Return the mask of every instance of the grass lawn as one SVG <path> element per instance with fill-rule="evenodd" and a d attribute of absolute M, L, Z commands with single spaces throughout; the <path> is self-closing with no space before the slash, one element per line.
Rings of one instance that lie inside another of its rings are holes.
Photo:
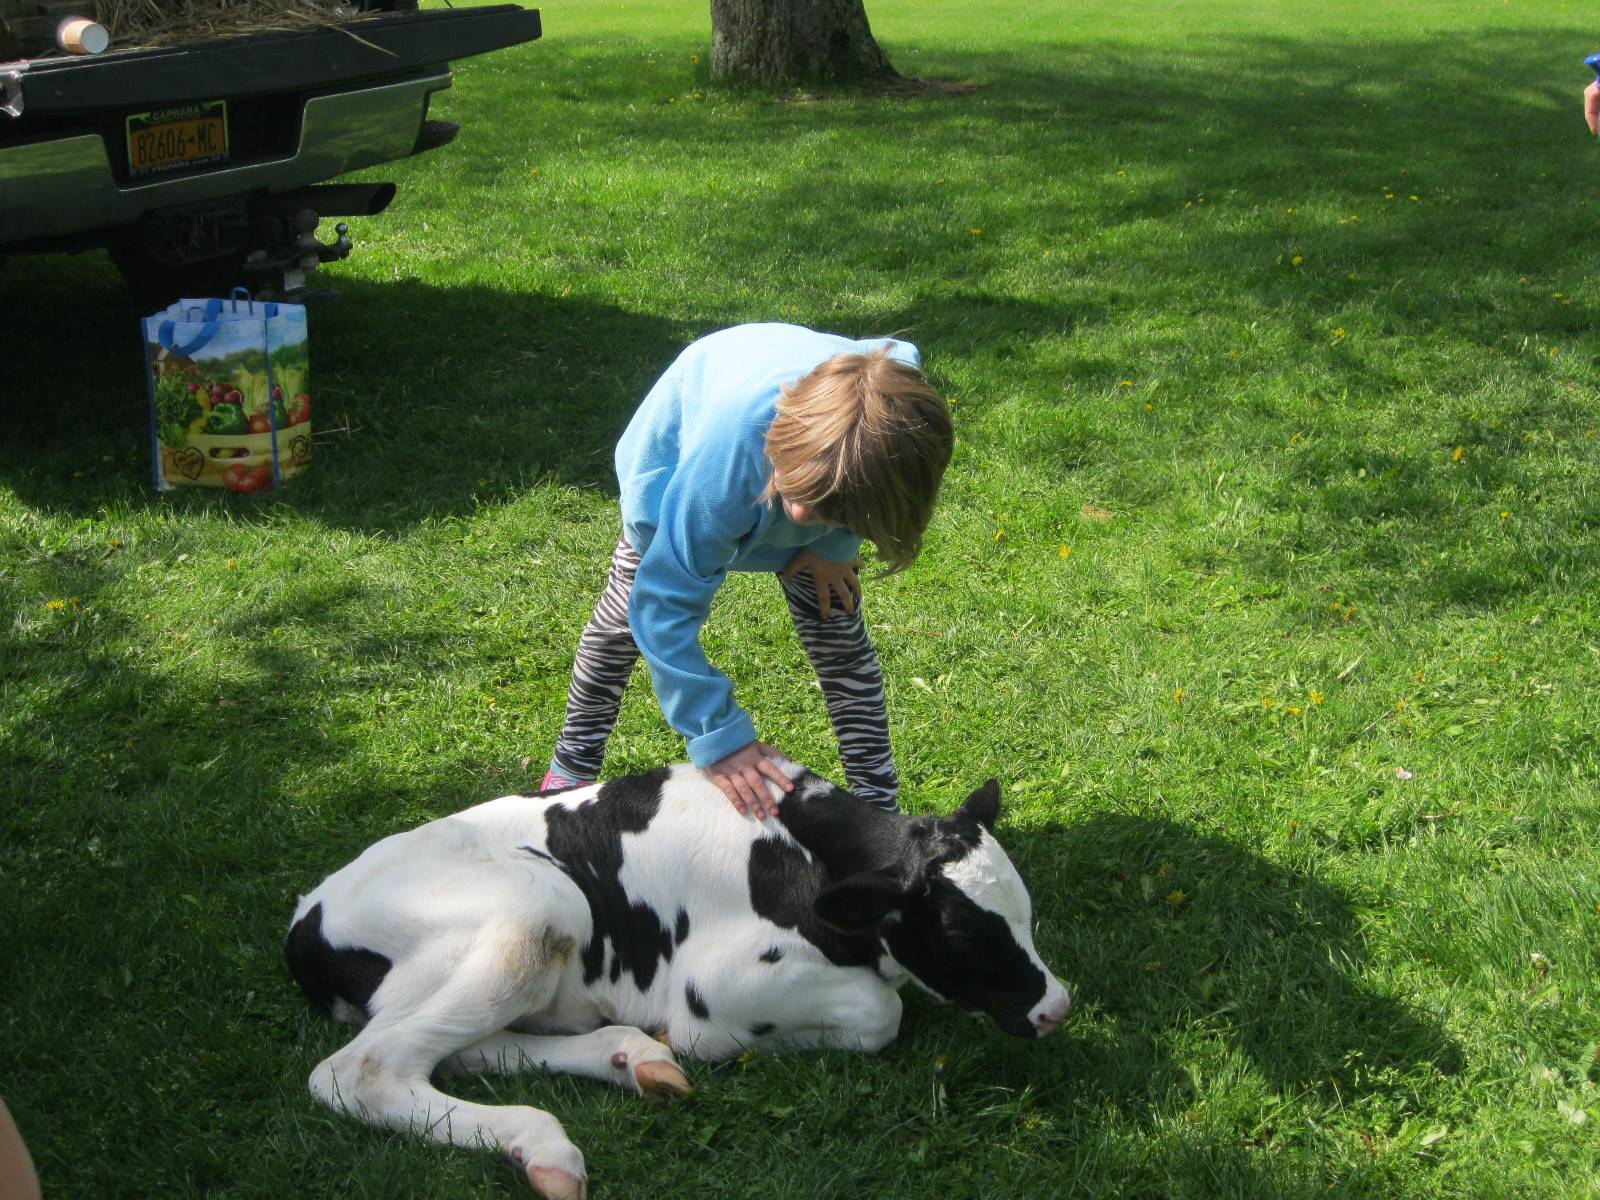
<path fill-rule="evenodd" d="M 311 313 L 317 462 L 281 497 L 152 492 L 136 316 L 99 255 L 9 263 L 0 431 L 0 1083 L 53 1197 L 517 1197 L 526 1189 L 507 1161 L 379 1133 L 314 1105 L 304 1080 L 346 1034 L 312 1013 L 284 972 L 279 947 L 296 897 L 377 837 L 538 781 L 559 723 L 569 662 L 618 529 L 610 446 L 647 385 L 689 339 L 735 321 L 777 319 L 914 340 L 956 412 L 959 446 L 922 561 L 867 591 L 910 810 L 945 811 L 990 774 L 1010 799 L 1001 835 L 1033 882 L 1040 951 L 1078 991 L 1079 1010 L 1059 1035 L 1028 1044 L 911 994 L 902 1038 L 881 1056 L 775 1056 L 691 1071 L 695 1096 L 661 1109 L 589 1082 L 534 1076 L 466 1085 L 469 1095 L 551 1109 L 587 1154 L 596 1197 L 1600 1197 L 1600 411 L 1600 150 L 1583 132 L 1578 99 L 1600 31 L 1576 1 L 1425 0 L 1336 11 L 1306 0 L 869 1 L 877 34 L 904 73 L 986 84 L 964 98 L 776 100 L 713 90 L 704 4 L 551 0 L 541 42 L 462 64 L 435 113 L 464 124 L 452 148 L 370 174 L 401 185 L 390 213 L 358 223 L 339 301 Z M 720 596 L 705 640 L 769 740 L 828 774 L 839 768 L 822 705 L 771 580 L 738 577 Z M 682 757 L 640 675 L 611 748 L 613 774 Z"/>

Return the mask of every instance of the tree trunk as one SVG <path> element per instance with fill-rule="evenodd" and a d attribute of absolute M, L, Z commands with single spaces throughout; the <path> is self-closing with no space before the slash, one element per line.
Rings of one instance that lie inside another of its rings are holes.
<path fill-rule="evenodd" d="M 856 82 L 898 78 L 872 35 L 862 0 L 710 0 L 713 35 L 711 73 L 713 80 L 750 82 L 765 85 L 812 82 Z"/>

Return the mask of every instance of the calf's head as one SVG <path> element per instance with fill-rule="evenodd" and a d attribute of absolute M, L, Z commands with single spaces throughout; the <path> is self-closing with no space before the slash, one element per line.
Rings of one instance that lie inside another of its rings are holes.
<path fill-rule="evenodd" d="M 1021 876 L 992 833 L 999 807 L 999 785 L 991 779 L 948 818 L 917 817 L 908 819 L 894 861 L 849 876 L 826 887 L 816 898 L 816 911 L 823 921 L 849 933 L 875 932 L 893 956 L 928 991 L 973 1013 L 988 1015 L 1008 1034 L 1039 1038 L 1057 1029 L 1071 1008 L 1070 992 L 1041 961 L 1032 941 L 1032 903 Z"/>

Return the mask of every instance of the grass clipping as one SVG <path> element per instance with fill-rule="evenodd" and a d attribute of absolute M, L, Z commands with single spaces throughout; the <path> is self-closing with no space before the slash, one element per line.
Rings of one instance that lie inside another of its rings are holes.
<path fill-rule="evenodd" d="M 109 30 L 114 49 L 128 49 L 223 39 L 240 35 L 299 30 L 341 23 L 357 16 L 354 5 L 334 0 L 95 0 L 96 19 Z"/>

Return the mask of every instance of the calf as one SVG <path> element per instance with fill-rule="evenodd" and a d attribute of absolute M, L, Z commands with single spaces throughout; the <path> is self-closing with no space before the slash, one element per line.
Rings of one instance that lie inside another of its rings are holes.
<path fill-rule="evenodd" d="M 300 900 L 285 947 L 290 968 L 306 994 L 342 1020 L 366 1023 L 351 1041 L 314 1068 L 309 1085 L 317 1099 L 375 1124 L 416 1131 L 444 1143 L 499 1146 L 524 1169 L 534 1189 L 551 1200 L 586 1196 L 584 1159 L 555 1118 L 538 1109 L 469 1103 L 440 1092 L 429 1080 L 438 1066 L 471 1073 L 538 1067 L 606 1080 L 658 1099 L 687 1093 L 688 1082 L 672 1056 L 722 1060 L 751 1048 L 836 1046 L 874 1053 L 895 1038 L 902 1013 L 898 988 L 907 978 L 1018 1036 L 1039 1038 L 1055 1029 L 1069 1013 L 1070 993 L 1042 963 L 1031 941 L 1031 898 L 993 833 L 1000 795 L 992 779 L 947 818 L 891 814 L 866 804 L 796 764 L 783 764 L 796 786 L 765 822 L 739 816 L 702 771 L 679 765 L 554 795 L 504 797 L 382 840 Z"/>

